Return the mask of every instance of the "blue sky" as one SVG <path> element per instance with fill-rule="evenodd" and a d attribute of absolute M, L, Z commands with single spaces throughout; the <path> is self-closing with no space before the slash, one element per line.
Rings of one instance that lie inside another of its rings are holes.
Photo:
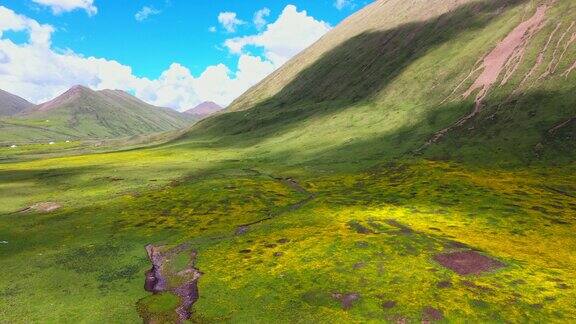
<path fill-rule="evenodd" d="M 34 101 L 48 99 L 76 81 L 95 88 L 122 84 L 121 80 L 113 80 L 103 70 L 130 68 L 131 79 L 125 89 L 152 103 L 182 110 L 198 101 L 211 100 L 226 104 L 242 91 L 282 64 L 296 52 L 315 40 L 332 27 L 366 4 L 366 0 L 268 0 L 235 1 L 229 0 L 0 0 L 0 5 L 9 13 L 0 14 L 0 64 L 5 56 L 9 62 L 4 69 L 0 66 L 0 87 Z M 52 63 L 60 66 L 58 74 L 62 74 L 62 81 L 53 76 L 32 76 L 15 65 L 16 55 L 33 57 L 39 61 L 41 56 L 33 53 L 31 47 L 48 47 L 55 56 Z M 218 73 L 222 78 L 222 72 L 215 67 L 226 69 L 230 80 L 242 78 L 233 84 L 234 93 L 218 94 L 218 89 L 206 90 L 200 83 L 200 76 L 204 73 L 207 80 L 217 85 Z M 50 29 L 48 45 L 33 44 L 31 38 L 37 30 L 36 24 Z M 44 80 L 46 91 L 41 91 L 42 82 L 33 83 L 33 89 L 20 89 L 18 85 L 9 86 L 6 80 L 18 78 L 23 88 L 33 80 Z M 187 80 L 191 92 L 197 92 L 196 96 L 187 97 L 181 93 L 186 87 L 183 82 L 176 84 L 168 82 L 169 78 Z M 280 20 L 275 31 L 260 40 L 253 38 L 266 32 L 270 25 Z M 239 49 L 233 50 L 224 43 L 245 37 Z M 236 77 L 239 69 L 255 71 L 250 76 Z M 2 18 L 7 22 L 19 18 L 22 22 L 2 27 Z M 290 49 L 279 49 L 286 35 Z M 80 61 L 81 57 L 105 60 L 105 62 Z M 265 21 L 255 21 L 255 15 L 260 10 Z M 152 92 L 157 88 L 165 92 L 162 98 Z M 292 32 L 291 21 L 302 28 Z M 151 82 L 146 84 L 137 80 L 142 78 Z M 169 83 L 174 86 L 172 90 L 165 89 Z M 117 63 L 123 67 L 114 67 Z M 282 58 L 276 59 L 278 53 Z"/>

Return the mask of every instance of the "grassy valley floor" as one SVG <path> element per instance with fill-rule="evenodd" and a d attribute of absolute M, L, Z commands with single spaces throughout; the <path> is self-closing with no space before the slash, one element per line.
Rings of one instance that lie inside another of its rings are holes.
<path fill-rule="evenodd" d="M 194 265 L 202 274 L 198 281 L 199 298 L 193 307 L 193 322 L 337 322 L 404 321 L 565 322 L 576 317 L 575 259 L 576 172 L 574 164 L 550 167 L 492 168 L 413 158 L 390 162 L 305 164 L 246 158 L 252 153 L 236 148 L 211 148 L 211 143 L 176 143 L 162 147 L 0 164 L 0 254 L 4 275 L 0 283 L 0 322 L 20 323 L 29 322 L 140 322 L 142 317 L 171 320 L 179 300 L 169 292 L 153 296 L 144 290 L 144 274 L 151 266 L 144 247 L 148 244 L 171 247 L 185 244 L 196 252 Z M 170 285 L 178 280 L 171 275 L 190 265 L 189 254 L 172 254 L 167 269 Z M 55 202 L 63 207 L 53 212 L 17 211 L 40 202 Z"/>

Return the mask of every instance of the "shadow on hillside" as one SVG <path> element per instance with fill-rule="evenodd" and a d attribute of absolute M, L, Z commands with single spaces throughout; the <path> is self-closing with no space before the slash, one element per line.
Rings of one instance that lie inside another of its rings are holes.
<path fill-rule="evenodd" d="M 479 165 L 499 165 L 503 166 L 526 165 L 542 162 L 557 164 L 569 163 L 576 158 L 576 123 L 570 123 L 555 132 L 549 130 L 576 114 L 576 94 L 570 91 L 560 92 L 535 91 L 527 94 L 508 97 L 496 97 L 489 101 L 484 109 L 477 117 L 461 127 L 456 128 L 442 141 L 422 152 L 418 150 L 435 131 L 452 122 L 471 108 L 467 102 L 445 104 L 434 110 L 428 110 L 414 123 L 396 128 L 394 131 L 367 138 L 351 138 L 320 149 L 311 154 L 303 150 L 279 148 L 276 152 L 267 155 L 270 161 L 284 161 L 311 166 L 346 164 L 346 168 L 356 164 L 360 168 L 394 159 L 421 155 L 429 159 L 458 161 Z"/>
<path fill-rule="evenodd" d="M 220 115 L 204 120 L 192 131 L 191 135 L 210 135 L 214 136 L 251 134 L 253 141 L 221 144 L 230 145 L 250 146 L 264 139 L 297 127 L 301 122 L 313 117 L 321 117 L 372 99 L 401 74 L 407 67 L 430 51 L 463 33 L 482 28 L 500 15 L 502 11 L 526 0 L 507 0 L 505 1 L 482 1 L 464 5 L 452 11 L 426 21 L 406 24 L 391 30 L 367 32 L 357 35 L 328 52 L 298 75 L 276 95 L 249 109 Z"/>

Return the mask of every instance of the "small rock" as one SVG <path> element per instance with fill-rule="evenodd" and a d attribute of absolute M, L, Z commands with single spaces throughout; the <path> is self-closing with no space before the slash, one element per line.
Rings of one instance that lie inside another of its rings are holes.
<path fill-rule="evenodd" d="M 38 203 L 31 206 L 30 207 L 29 209 L 33 210 L 38 212 L 47 213 L 60 209 L 62 207 L 60 204 L 53 202 L 41 202 L 43 203 Z"/>
<path fill-rule="evenodd" d="M 357 293 L 333 293 L 332 296 L 335 299 L 340 301 L 342 306 L 342 309 L 347 310 L 351 308 L 353 303 L 358 300 L 360 299 L 360 295 Z"/>
<path fill-rule="evenodd" d="M 423 313 L 423 321 L 429 322 L 430 321 L 439 321 L 443 319 L 444 317 L 442 311 L 439 310 L 435 308 L 429 306 L 424 308 Z"/>

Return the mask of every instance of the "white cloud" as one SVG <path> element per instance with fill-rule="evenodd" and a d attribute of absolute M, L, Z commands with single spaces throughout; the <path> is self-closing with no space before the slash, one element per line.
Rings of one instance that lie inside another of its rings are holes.
<path fill-rule="evenodd" d="M 94 4 L 94 0 L 31 0 L 34 2 L 41 5 L 49 7 L 52 9 L 53 13 L 57 15 L 65 12 L 69 12 L 77 9 L 81 9 L 86 11 L 90 16 L 97 14 L 98 10 Z"/>
<path fill-rule="evenodd" d="M 355 5 L 354 0 L 335 0 L 334 5 L 338 10 L 341 10 L 348 7 L 351 8 L 355 7 Z"/>
<path fill-rule="evenodd" d="M 257 29 L 261 29 L 267 24 L 266 17 L 268 17 L 269 16 L 271 12 L 269 8 L 265 8 L 258 10 L 254 15 L 253 21 Z"/>
<path fill-rule="evenodd" d="M 255 46 L 263 48 L 265 57 L 277 66 L 282 64 L 305 48 L 312 44 L 330 30 L 330 25 L 323 21 L 319 21 L 308 15 L 306 11 L 300 11 L 293 5 L 288 5 L 275 22 L 268 25 L 265 31 L 259 34 L 250 36 L 238 37 L 226 40 L 225 45 L 232 53 L 238 54 L 243 53 L 244 48 L 248 46 Z"/>
<path fill-rule="evenodd" d="M 217 32 L 217 28 L 214 26 L 209 27 L 209 32 L 213 33 Z"/>
<path fill-rule="evenodd" d="M 149 18 L 150 16 L 159 14 L 162 12 L 161 11 L 154 8 L 155 7 L 143 6 L 135 15 L 135 19 L 140 22 L 141 22 Z"/>
<path fill-rule="evenodd" d="M 233 12 L 221 12 L 218 17 L 219 22 L 225 30 L 231 33 L 236 31 L 236 28 L 240 25 L 245 24 L 245 22 L 237 18 L 237 14 Z"/>
<path fill-rule="evenodd" d="M 0 39 L 4 31 L 26 31 L 29 35 L 29 42 L 37 46 L 42 46 L 46 47 L 50 45 L 51 34 L 54 32 L 54 28 L 49 25 L 42 25 L 34 20 L 21 15 L 16 14 L 15 12 L 5 7 L 0 6 Z"/>
<path fill-rule="evenodd" d="M 51 99 L 78 83 L 96 89 L 120 89 L 132 92 L 141 99 L 155 105 L 169 107 L 179 110 L 188 109 L 204 101 L 213 101 L 221 105 L 227 105 L 253 85 L 271 73 L 293 55 L 313 42 L 330 29 L 328 25 L 307 15 L 305 11 L 298 12 L 295 6 L 287 6 L 276 22 L 269 24 L 261 34 L 242 38 L 235 38 L 228 41 L 229 48 L 237 47 L 238 63 L 235 72 L 223 64 L 210 66 L 198 76 L 194 76 L 185 66 L 174 63 L 156 79 L 141 78 L 134 75 L 131 67 L 104 58 L 86 57 L 71 50 L 57 50 L 51 47 L 51 36 L 54 31 L 53 26 L 40 24 L 34 20 L 18 14 L 0 5 L 0 89 L 19 95 L 33 102 L 38 103 Z M 9 30 L 23 31 L 29 34 L 29 41 L 23 44 L 17 44 L 6 38 L 2 38 L 2 33 Z M 248 45 L 255 45 L 264 48 L 265 55 L 261 57 L 246 53 L 243 48 Z"/>

